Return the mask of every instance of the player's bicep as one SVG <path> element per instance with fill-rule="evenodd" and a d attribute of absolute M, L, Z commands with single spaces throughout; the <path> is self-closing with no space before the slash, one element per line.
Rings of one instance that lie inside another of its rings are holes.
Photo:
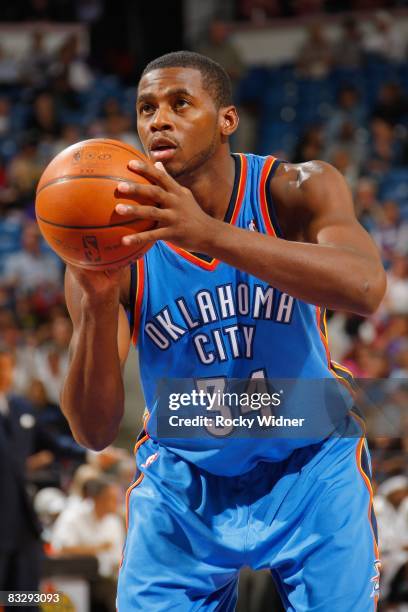
<path fill-rule="evenodd" d="M 378 249 L 370 236 L 357 220 L 351 193 L 345 180 L 338 171 L 324 163 L 322 173 L 313 177 L 309 182 L 305 181 L 302 187 L 303 196 L 308 210 L 308 221 L 305 231 L 308 242 L 330 246 L 334 246 L 351 250 L 363 256 L 379 258 Z"/>
<path fill-rule="evenodd" d="M 313 237 L 315 242 L 322 245 L 339 247 L 350 250 L 362 256 L 379 259 L 379 252 L 377 247 L 373 240 L 363 227 L 354 219 L 340 221 L 335 219 L 326 219 L 324 223 L 319 229 L 315 231 Z"/>

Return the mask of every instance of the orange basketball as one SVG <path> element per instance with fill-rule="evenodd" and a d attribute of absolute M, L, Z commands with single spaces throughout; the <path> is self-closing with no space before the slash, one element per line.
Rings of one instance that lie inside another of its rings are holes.
<path fill-rule="evenodd" d="M 136 202 L 125 194 L 120 194 L 116 189 L 118 181 L 136 182 L 145 184 L 149 183 L 145 178 L 127 169 L 128 162 L 133 159 L 146 159 L 142 153 L 119 141 L 99 138 L 82 141 L 65 149 L 52 160 L 43 173 L 38 184 L 36 196 L 36 215 L 38 224 L 44 238 L 55 252 L 64 260 L 77 266 L 92 270 L 102 270 L 124 266 L 149 248 L 138 249 L 133 245 L 123 245 L 121 241 L 122 237 L 149 229 L 153 226 L 152 222 L 124 217 L 115 212 L 116 204 L 127 201 Z M 152 204 L 151 200 L 137 201 L 137 204 Z"/>

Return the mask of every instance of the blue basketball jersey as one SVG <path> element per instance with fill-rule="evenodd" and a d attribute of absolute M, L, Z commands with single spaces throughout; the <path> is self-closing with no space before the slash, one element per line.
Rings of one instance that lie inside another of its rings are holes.
<path fill-rule="evenodd" d="M 196 381 L 206 380 L 249 379 L 262 376 L 268 379 L 351 379 L 350 372 L 330 360 L 324 310 L 294 298 L 259 279 L 222 262 L 204 255 L 189 252 L 160 240 L 132 268 L 134 327 L 133 338 L 139 353 L 141 379 L 148 412 L 147 434 L 157 441 L 157 431 L 155 426 L 157 382 L 164 379 L 190 379 Z M 245 154 L 234 154 L 235 168 L 235 183 L 224 221 L 240 228 L 282 238 L 270 192 L 270 183 L 280 162 L 276 158 Z M 178 455 L 210 472 L 228 475 L 245 473 L 260 461 L 279 461 L 284 459 L 296 448 L 311 443 L 303 439 L 226 439 L 208 440 L 197 439 L 162 442 Z M 320 410 L 327 410 L 323 400 L 310 406 L 314 418 L 318 419 Z"/>

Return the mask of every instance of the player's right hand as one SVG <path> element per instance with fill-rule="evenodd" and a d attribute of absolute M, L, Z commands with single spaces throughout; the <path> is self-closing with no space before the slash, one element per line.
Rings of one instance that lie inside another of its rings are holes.
<path fill-rule="evenodd" d="M 76 284 L 80 286 L 83 293 L 89 297 L 108 298 L 117 298 L 119 301 L 120 284 L 123 273 L 123 269 L 112 269 L 105 271 L 90 271 L 67 263 L 67 271 Z"/>

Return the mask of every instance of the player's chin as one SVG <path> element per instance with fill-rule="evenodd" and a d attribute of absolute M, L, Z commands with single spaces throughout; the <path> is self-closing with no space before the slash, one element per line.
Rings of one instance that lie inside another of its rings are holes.
<path fill-rule="evenodd" d="M 177 160 L 173 158 L 173 159 L 165 161 L 162 162 L 165 169 L 168 174 L 174 178 L 178 176 L 182 175 L 185 167 L 185 163 L 181 160 Z"/>

